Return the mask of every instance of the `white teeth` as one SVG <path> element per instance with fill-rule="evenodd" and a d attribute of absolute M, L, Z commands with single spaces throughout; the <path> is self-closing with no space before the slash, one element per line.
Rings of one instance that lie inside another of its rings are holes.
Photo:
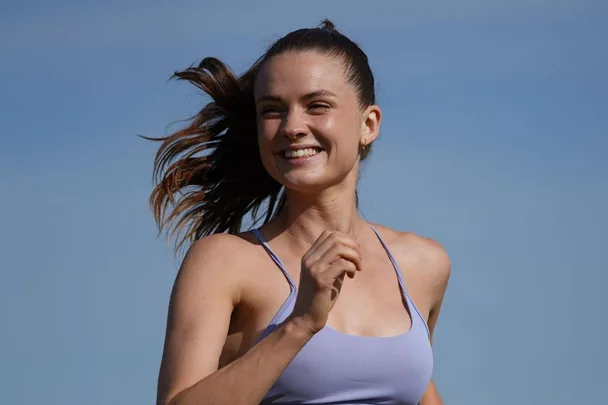
<path fill-rule="evenodd" d="M 319 149 L 308 148 L 307 149 L 289 150 L 285 151 L 284 153 L 284 157 L 287 158 L 291 158 L 302 157 L 306 156 L 307 157 L 313 156 L 319 153 Z"/>

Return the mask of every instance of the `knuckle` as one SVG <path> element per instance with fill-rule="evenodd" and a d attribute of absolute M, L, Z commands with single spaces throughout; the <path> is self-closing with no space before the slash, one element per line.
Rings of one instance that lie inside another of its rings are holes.
<path fill-rule="evenodd" d="M 343 245 L 348 246 L 355 246 L 355 244 L 353 240 L 349 237 L 345 235 L 340 238 L 340 241 Z"/>
<path fill-rule="evenodd" d="M 339 248 L 340 255 L 341 254 L 345 256 L 350 257 L 353 255 L 354 251 L 349 247 L 344 245 L 340 245 Z"/>
<path fill-rule="evenodd" d="M 308 269 L 310 273 L 313 277 L 318 277 L 318 276 L 320 272 L 320 266 L 318 262 L 316 263 L 312 263 L 309 267 L 308 265 Z"/>
<path fill-rule="evenodd" d="M 344 236 L 336 234 L 335 239 L 336 242 L 340 244 L 344 244 L 345 239 Z"/>

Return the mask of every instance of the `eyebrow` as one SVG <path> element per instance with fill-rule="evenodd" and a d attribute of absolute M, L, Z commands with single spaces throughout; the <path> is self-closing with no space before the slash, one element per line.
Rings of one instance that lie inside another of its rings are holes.
<path fill-rule="evenodd" d="M 308 93 L 301 97 L 302 100 L 308 100 L 319 97 L 337 97 L 336 93 L 326 90 L 319 90 L 309 93 Z M 281 97 L 270 95 L 264 95 L 255 103 L 258 104 L 265 101 L 281 101 Z"/>

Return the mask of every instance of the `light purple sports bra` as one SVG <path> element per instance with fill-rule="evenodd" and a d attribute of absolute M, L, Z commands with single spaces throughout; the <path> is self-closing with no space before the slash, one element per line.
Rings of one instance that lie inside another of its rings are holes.
<path fill-rule="evenodd" d="M 379 233 L 372 227 L 394 266 L 412 323 L 409 332 L 389 337 L 365 337 L 342 333 L 326 326 L 307 343 L 290 363 L 263 399 L 261 405 L 275 404 L 360 405 L 415 405 L 419 403 L 430 381 L 433 367 L 433 357 L 427 325 L 407 293 L 399 267 Z M 293 310 L 297 293 L 295 284 L 279 258 L 272 251 L 257 228 L 254 233 L 286 278 L 290 286 L 290 294 L 259 338 L 261 340 L 274 330 Z"/>

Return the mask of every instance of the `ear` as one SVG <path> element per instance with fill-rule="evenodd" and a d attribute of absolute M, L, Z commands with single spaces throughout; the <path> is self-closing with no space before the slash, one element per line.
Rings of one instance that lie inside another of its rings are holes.
<path fill-rule="evenodd" d="M 380 107 L 376 105 L 371 105 L 365 109 L 362 116 L 363 118 L 361 126 L 361 132 L 360 145 L 365 146 L 371 144 L 378 137 L 379 133 L 381 118 L 382 115 Z"/>

